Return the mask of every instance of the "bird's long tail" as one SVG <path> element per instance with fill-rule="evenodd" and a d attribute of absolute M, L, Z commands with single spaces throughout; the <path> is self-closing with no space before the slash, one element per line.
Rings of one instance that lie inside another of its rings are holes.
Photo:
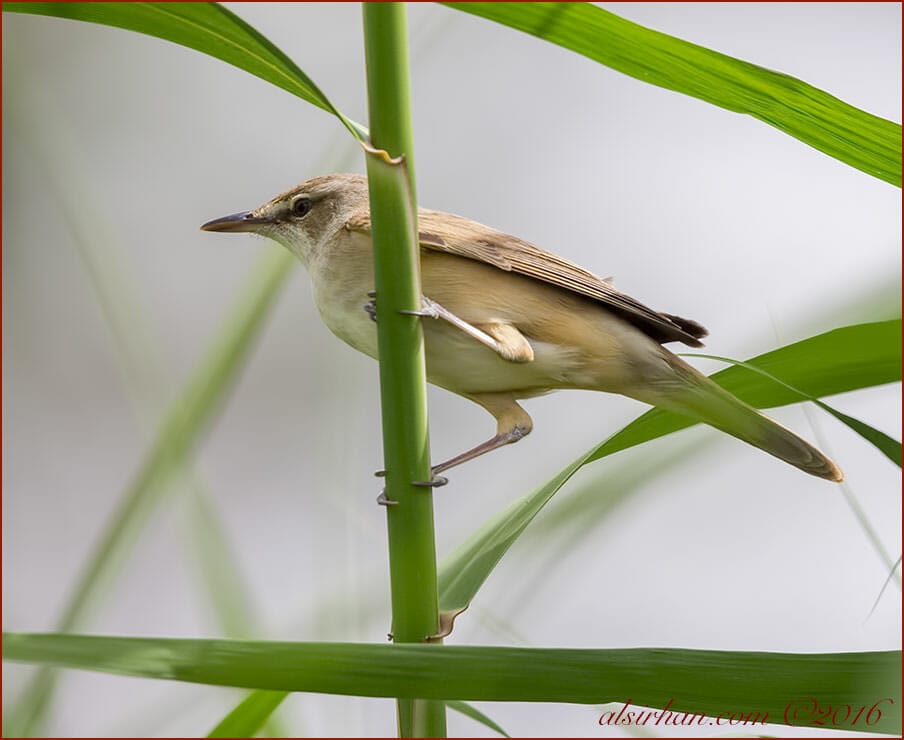
<path fill-rule="evenodd" d="M 663 349 L 666 358 L 674 373 L 669 379 L 648 385 L 636 395 L 638 399 L 699 420 L 752 445 L 808 473 L 831 481 L 840 482 L 845 477 L 836 464 L 817 448 L 791 431 L 740 400 L 673 354 Z"/>

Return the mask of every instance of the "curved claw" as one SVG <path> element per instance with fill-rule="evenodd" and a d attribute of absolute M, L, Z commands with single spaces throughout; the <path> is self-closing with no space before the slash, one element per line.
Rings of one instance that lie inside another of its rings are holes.
<path fill-rule="evenodd" d="M 448 479 L 442 476 L 435 476 L 429 481 L 414 481 L 411 485 L 418 487 L 438 488 L 447 484 L 448 483 Z"/>
<path fill-rule="evenodd" d="M 376 500 L 379 505 L 384 506 L 393 506 L 398 504 L 399 502 L 394 500 L 390 500 L 386 495 L 385 488 L 379 495 Z"/>
<path fill-rule="evenodd" d="M 414 481 L 411 485 L 419 487 L 428 487 L 435 488 L 444 486 L 448 483 L 448 479 L 443 476 L 434 475 L 430 481 Z M 379 470 L 374 472 L 374 477 L 385 478 L 387 474 L 385 470 Z M 380 496 L 385 496 L 382 492 Z"/>

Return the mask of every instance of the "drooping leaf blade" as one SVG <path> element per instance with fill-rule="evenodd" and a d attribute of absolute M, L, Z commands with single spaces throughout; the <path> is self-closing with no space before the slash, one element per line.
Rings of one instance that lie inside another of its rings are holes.
<path fill-rule="evenodd" d="M 172 3 L 168 2 L 9 2 L 2 5 L 4 11 L 50 16 L 89 22 L 131 30 L 182 45 L 220 59 L 271 83 L 336 116 L 357 139 L 364 141 L 368 137 L 366 128 L 344 116 L 311 79 L 294 62 L 254 28 L 219 3 L 201 2 Z"/>
<path fill-rule="evenodd" d="M 846 414 L 813 396 L 805 393 L 752 364 L 713 355 L 694 353 L 683 353 L 683 356 L 693 356 L 716 360 L 743 367 L 764 376 L 796 393 L 801 401 L 808 400 L 836 418 L 872 444 L 900 468 L 902 464 L 902 446 L 900 441 L 896 440 L 883 432 L 857 419 Z"/>
<path fill-rule="evenodd" d="M 508 550 L 528 525 L 552 497 L 589 459 L 589 453 L 585 453 L 532 493 L 514 502 L 490 519 L 444 558 L 439 566 L 438 575 L 439 607 L 441 612 L 453 621 L 457 614 L 466 609 L 477 592 Z"/>
<path fill-rule="evenodd" d="M 901 319 L 894 319 L 839 328 L 795 343 L 746 361 L 810 396 L 823 397 L 860 388 L 871 387 L 901 380 Z M 731 367 L 711 375 L 712 379 L 740 398 L 756 408 L 772 408 L 800 401 L 799 394 L 791 388 L 775 384 L 757 373 L 742 367 Z M 695 420 L 657 408 L 648 412 L 608 439 L 591 453 L 592 461 L 640 443 L 697 424 Z"/>
<path fill-rule="evenodd" d="M 414 699 L 602 703 L 631 701 L 634 706 L 668 707 L 670 711 L 716 714 L 734 711 L 769 713 L 770 721 L 782 724 L 788 707 L 799 708 L 793 723 L 811 727 L 824 719 L 805 702 L 794 703 L 799 697 L 816 697 L 820 706 L 878 707 L 868 725 L 863 714 L 857 731 L 900 732 L 901 652 L 895 651 L 825 654 L 794 654 L 646 648 L 605 650 L 516 648 L 507 647 L 265 642 L 112 637 L 50 634 L 3 634 L 4 656 L 7 660 L 35 662 L 142 677 L 281 691 L 303 691 L 357 696 L 406 697 Z"/>
<path fill-rule="evenodd" d="M 525 32 L 578 53 L 642 81 L 695 97 L 726 109 L 754 117 L 847 164 L 900 187 L 902 168 L 901 126 L 850 105 L 798 79 L 720 53 L 639 25 L 590 3 L 533 2 L 529 3 L 473 2 L 447 2 L 442 4 Z"/>
<path fill-rule="evenodd" d="M 617 452 L 696 424 L 695 420 L 655 407 L 578 458 L 532 493 L 514 502 L 487 522 L 450 553 L 441 564 L 439 572 L 439 600 L 441 612 L 451 616 L 464 610 L 501 559 L 532 520 L 571 477 L 584 465 Z M 786 346 L 751 359 L 748 363 L 815 397 L 880 385 L 901 379 L 901 319 L 894 319 L 839 328 Z M 710 376 L 718 383 L 755 407 L 768 408 L 800 401 L 800 393 L 746 368 L 737 365 Z"/>

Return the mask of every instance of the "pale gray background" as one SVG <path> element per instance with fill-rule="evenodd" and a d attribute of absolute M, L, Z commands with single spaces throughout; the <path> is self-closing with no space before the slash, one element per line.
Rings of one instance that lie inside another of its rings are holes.
<path fill-rule="evenodd" d="M 51 630 L 80 567 L 141 459 L 149 433 L 137 422 L 109 333 L 62 213 L 65 202 L 80 209 L 94 243 L 114 252 L 121 286 L 142 306 L 167 373 L 162 399 L 172 399 L 198 361 L 250 267 L 270 242 L 198 232 L 200 222 L 258 204 L 334 161 L 349 139 L 331 116 L 235 68 L 160 40 L 88 24 L 4 14 L 3 39 L 4 630 Z M 419 202 L 479 219 L 575 259 L 656 308 L 696 318 L 711 329 L 707 352 L 741 358 L 847 323 L 899 315 L 900 192 L 757 121 L 639 82 L 534 38 L 435 5 L 410 7 Z M 900 591 L 894 585 L 867 617 L 888 572 L 838 489 L 709 430 L 697 429 L 592 466 L 560 494 L 563 503 L 581 486 L 671 455 L 676 461 L 569 548 L 571 538 L 525 537 L 502 562 L 456 630 L 453 643 L 596 647 L 646 646 L 789 651 L 893 649 L 900 646 Z M 384 512 L 374 504 L 380 455 L 376 364 L 337 342 L 319 322 L 300 268 L 280 301 L 236 392 L 200 450 L 197 467 L 210 489 L 251 589 L 262 638 L 381 641 L 388 626 Z M 615 4 L 605 7 L 643 24 L 796 76 L 880 116 L 900 120 L 901 13 L 899 4 Z M 528 402 L 536 427 L 529 440 L 455 471 L 437 499 L 438 550 L 443 555 L 487 518 L 644 410 L 628 399 L 572 391 Z M 220 633 L 199 587 L 179 508 L 169 504 L 140 539 L 89 631 L 131 635 L 214 636 Z M 50 732 L 58 735 L 203 734 L 240 698 L 236 691 L 72 672 L 66 675 Z M 233 4 L 232 8 L 293 58 L 349 117 L 366 120 L 360 8 L 353 4 Z M 846 470 L 850 487 L 893 559 L 900 553 L 900 471 L 834 419 L 793 406 L 773 416 L 824 444 Z M 282 715 L 294 732 L 315 735 L 382 735 L 394 733 L 394 710 L 388 701 L 292 696 Z M 604 735 L 592 706 L 481 705 L 513 735 Z M 439 460 L 490 435 L 494 423 L 481 409 L 431 388 L 432 443 Z M 832 398 L 834 405 L 898 437 L 900 386 L 887 386 Z M 4 665 L 6 706 L 30 669 Z M 485 729 L 452 713 L 450 734 L 481 735 Z M 148 392 L 143 404 L 157 419 L 165 403 Z"/>

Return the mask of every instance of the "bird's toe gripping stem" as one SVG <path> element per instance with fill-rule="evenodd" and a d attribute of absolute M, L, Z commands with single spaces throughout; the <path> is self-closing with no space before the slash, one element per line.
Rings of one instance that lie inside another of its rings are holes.
<path fill-rule="evenodd" d="M 414 481 L 410 484 L 415 487 L 426 488 L 436 488 L 444 486 L 449 482 L 445 476 L 433 475 L 430 481 Z M 384 487 L 377 498 L 377 504 L 384 506 L 390 506 L 397 505 L 399 502 L 388 498 Z M 375 471 L 375 477 L 386 477 L 386 470 Z"/>

